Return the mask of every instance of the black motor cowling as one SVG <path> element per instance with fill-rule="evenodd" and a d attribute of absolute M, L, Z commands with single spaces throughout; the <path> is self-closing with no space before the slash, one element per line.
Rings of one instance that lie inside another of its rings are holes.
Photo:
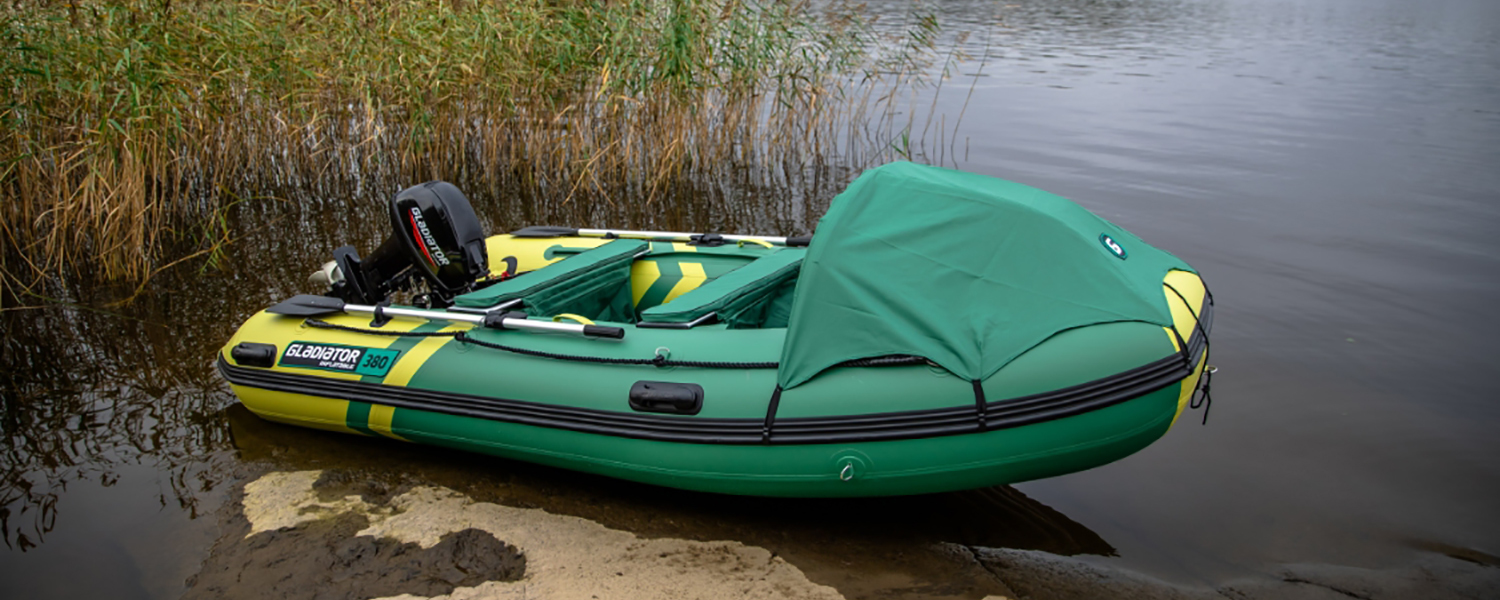
<path fill-rule="evenodd" d="M 336 295 L 351 303 L 375 304 L 384 300 L 394 291 L 408 288 L 416 278 L 426 283 L 428 303 L 445 306 L 456 295 L 470 290 L 477 280 L 488 274 L 485 234 L 469 201 L 456 187 L 446 182 L 434 181 L 407 188 L 395 196 L 388 205 L 393 233 L 367 258 L 361 260 L 352 245 L 342 247 L 334 251 L 336 272 L 327 277 Z"/>

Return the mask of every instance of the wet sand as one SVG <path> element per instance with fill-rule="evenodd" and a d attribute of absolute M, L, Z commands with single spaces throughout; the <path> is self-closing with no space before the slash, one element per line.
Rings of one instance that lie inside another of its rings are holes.
<path fill-rule="evenodd" d="M 230 527 L 206 564 L 211 576 L 198 578 L 189 597 L 282 597 L 285 589 L 327 589 L 331 583 L 343 584 L 318 597 L 573 598 L 774 598 L 819 600 L 843 597 L 833 588 L 811 582 L 799 569 L 763 548 L 732 541 L 705 542 L 677 539 L 646 539 L 584 519 L 476 501 L 451 489 L 422 485 L 392 495 L 348 493 L 357 489 L 319 471 L 272 472 L 244 486 L 243 500 L 228 521 L 245 523 L 246 527 Z M 368 540 L 369 558 L 354 565 L 324 557 L 348 548 L 348 540 L 329 539 L 339 536 Z M 284 563 L 283 577 L 237 577 L 235 567 L 250 575 L 269 571 Z M 297 568 L 299 564 L 340 566 L 356 574 Z M 405 577 L 347 577 L 368 572 L 402 572 Z M 452 565 L 428 564 L 426 570 L 411 565 L 453 560 Z M 501 559 L 484 552 L 502 547 Z M 412 561 L 412 556 L 426 553 L 431 557 Z M 483 546 L 479 552 L 453 550 Z M 467 543 L 455 543 L 456 536 L 467 536 Z M 209 581 L 238 583 L 213 585 Z"/>
<path fill-rule="evenodd" d="M 534 598 L 833 599 L 851 597 L 944 597 L 1061 600 L 1093 598 L 1197 600 L 1202 599 L 1385 599 L 1418 598 L 1478 600 L 1500 594 L 1500 559 L 1467 551 L 1429 552 L 1415 563 L 1382 569 L 1310 564 L 1284 564 L 1261 576 L 1230 581 L 1211 587 L 1182 586 L 1090 561 L 1042 552 L 945 543 L 909 548 L 916 562 L 947 562 L 951 571 L 969 573 L 953 587 L 895 585 L 904 573 L 857 571 L 845 574 L 876 581 L 885 592 L 820 583 L 793 562 L 766 548 L 734 540 L 701 540 L 644 536 L 584 518 L 482 501 L 445 486 L 410 482 L 393 485 L 365 472 L 337 470 L 269 471 L 237 487 L 234 500 L 221 508 L 219 536 L 198 574 L 189 580 L 185 598 L 400 598 L 507 599 Z"/>

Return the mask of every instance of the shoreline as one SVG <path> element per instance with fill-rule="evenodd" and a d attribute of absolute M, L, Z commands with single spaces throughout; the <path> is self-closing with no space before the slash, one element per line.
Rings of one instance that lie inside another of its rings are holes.
<path fill-rule="evenodd" d="M 923 550 L 944 558 L 955 577 L 947 586 L 918 581 L 900 572 L 844 573 L 865 582 L 864 587 L 833 581 L 825 565 L 801 565 L 769 549 L 740 541 L 646 536 L 610 527 L 589 519 L 477 500 L 462 492 L 424 481 L 391 486 L 352 470 L 271 471 L 236 486 L 233 499 L 220 508 L 219 535 L 183 597 L 259 598 L 317 591 L 320 597 L 488 599 L 538 597 L 628 597 L 837 599 L 873 596 L 1059 600 L 1090 598 L 1145 599 L 1309 599 L 1485 598 L 1500 590 L 1500 562 L 1478 552 L 1466 557 L 1434 552 L 1411 564 L 1384 570 L 1321 564 L 1282 564 L 1266 575 L 1241 578 L 1206 587 L 1183 586 L 1124 569 L 1040 551 L 939 543 Z M 270 581 L 259 587 L 240 581 L 246 574 Z"/>

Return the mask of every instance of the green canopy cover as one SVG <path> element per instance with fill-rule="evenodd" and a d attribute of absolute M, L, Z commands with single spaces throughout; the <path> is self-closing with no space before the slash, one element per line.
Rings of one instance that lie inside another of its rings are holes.
<path fill-rule="evenodd" d="M 778 375 L 782 388 L 792 388 L 843 361 L 889 355 L 919 355 L 968 380 L 983 380 L 1050 336 L 1068 329 L 1106 322 L 1143 321 L 1168 327 L 1172 319 L 1161 282 L 1170 269 L 1191 270 L 1189 265 L 1066 199 L 1025 185 L 974 174 L 901 162 L 866 171 L 832 202 L 804 259 Z"/>

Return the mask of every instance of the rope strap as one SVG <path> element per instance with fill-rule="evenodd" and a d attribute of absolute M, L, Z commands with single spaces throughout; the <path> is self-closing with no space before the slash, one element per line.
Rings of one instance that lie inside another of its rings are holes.
<path fill-rule="evenodd" d="M 1211 379 L 1213 374 L 1217 372 L 1216 368 L 1211 366 L 1207 366 L 1202 374 L 1203 382 L 1201 390 L 1201 394 L 1196 394 L 1191 399 L 1188 407 L 1195 410 L 1201 407 L 1204 409 L 1202 425 L 1206 425 L 1211 407 Z"/>
<path fill-rule="evenodd" d="M 457 332 L 434 331 L 428 332 L 400 331 L 377 329 L 366 329 L 331 323 L 317 319 L 309 318 L 304 321 L 309 326 L 315 328 L 394 337 L 455 337 Z"/>
<path fill-rule="evenodd" d="M 528 349 L 485 341 L 468 336 L 466 331 L 445 331 L 422 332 L 373 330 L 330 323 L 317 319 L 307 319 L 305 323 L 314 328 L 387 336 L 436 337 L 451 337 L 459 342 L 524 355 L 551 359 L 599 364 L 632 365 L 648 365 L 660 367 L 691 367 L 737 369 L 774 369 L 780 365 L 776 362 L 691 361 L 672 360 L 660 355 L 650 359 L 616 358 L 600 357 L 564 354 Z"/>
<path fill-rule="evenodd" d="M 777 369 L 780 362 L 696 361 L 672 360 L 661 354 L 649 359 L 616 358 L 563 354 L 523 348 L 490 342 L 471 337 L 464 331 L 438 331 L 422 332 L 369 329 L 347 326 L 310 318 L 304 321 L 309 326 L 314 328 L 393 337 L 451 337 L 459 342 L 524 355 L 559 360 L 600 364 L 629 365 L 649 365 L 659 367 L 680 367 L 736 369 Z M 847 361 L 836 366 L 847 367 L 871 367 L 912 365 L 926 363 L 924 358 L 912 356 L 888 356 Z"/>
<path fill-rule="evenodd" d="M 488 348 L 525 355 L 551 359 L 600 364 L 633 365 L 650 365 L 660 367 L 692 367 L 738 369 L 773 369 L 779 367 L 777 362 L 691 361 L 672 360 L 660 355 L 650 359 L 614 358 L 563 354 L 527 349 L 484 341 L 473 338 L 460 331 L 454 335 L 455 339 L 461 342 Z"/>
<path fill-rule="evenodd" d="M 1204 411 L 1202 425 L 1206 425 L 1211 407 L 1211 383 L 1212 375 L 1217 372 L 1217 368 L 1211 365 L 1206 365 L 1201 376 L 1202 380 L 1201 396 L 1196 391 L 1194 396 L 1190 398 L 1189 408 L 1195 410 L 1202 407 Z M 1202 333 L 1205 347 L 1205 354 L 1209 353 L 1210 347 L 1207 332 L 1203 327 L 1201 316 L 1198 311 L 1194 310 L 1191 304 L 1182 293 L 1170 284 L 1163 284 L 1181 300 L 1194 319 L 1193 334 Z M 1204 302 L 1211 306 L 1213 302 L 1212 295 L 1204 283 Z M 1178 340 L 1182 339 L 1174 324 L 1171 330 Z M 1188 363 L 1189 372 L 1193 372 L 1194 366 L 1189 358 Z M 1179 342 L 1183 344 L 1184 354 L 1186 354 L 1186 342 Z"/>

